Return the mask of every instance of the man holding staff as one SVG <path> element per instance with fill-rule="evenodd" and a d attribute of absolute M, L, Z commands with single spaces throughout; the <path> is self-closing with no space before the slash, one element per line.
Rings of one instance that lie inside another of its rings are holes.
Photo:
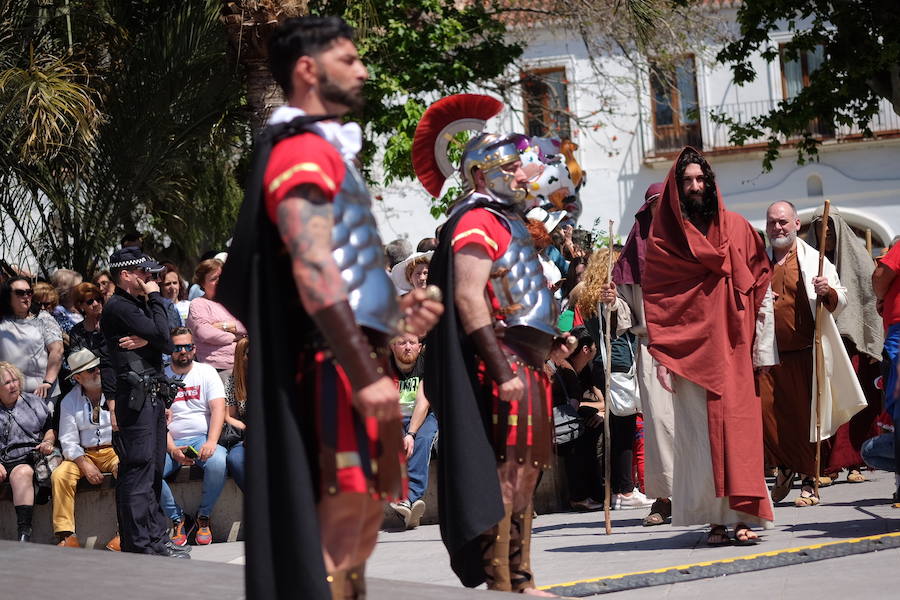
<path fill-rule="evenodd" d="M 801 222 L 791 202 L 779 201 L 768 207 L 766 230 L 771 244 L 772 280 L 776 337 L 780 364 L 759 374 L 758 379 L 762 405 L 765 447 L 769 458 L 780 468 L 772 494 L 773 501 L 780 501 L 789 493 L 795 473 L 805 474 L 799 498 L 793 502 L 797 508 L 819 504 L 818 490 L 814 478 L 820 476 L 817 467 L 816 441 L 828 439 L 857 412 L 867 405 L 834 319 L 847 306 L 847 296 L 833 264 L 823 257 L 823 269 L 819 274 L 819 252 L 797 237 Z M 817 402 L 815 362 L 816 302 L 822 302 L 824 318 L 820 324 L 825 370 L 822 389 Z M 821 447 L 821 465 L 828 465 L 827 451 L 830 445 L 826 442 Z M 816 432 L 817 417 L 820 431 Z"/>

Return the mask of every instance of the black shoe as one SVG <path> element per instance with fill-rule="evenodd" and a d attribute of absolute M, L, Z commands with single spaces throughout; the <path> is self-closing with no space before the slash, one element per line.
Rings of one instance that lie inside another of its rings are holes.
<path fill-rule="evenodd" d="M 168 544 L 164 546 L 160 556 L 183 559 L 191 559 L 190 553 L 182 548 L 173 545 L 169 546 Z"/>
<path fill-rule="evenodd" d="M 17 540 L 20 542 L 31 542 L 32 529 L 31 527 L 27 527 L 19 530 Z"/>
<path fill-rule="evenodd" d="M 192 550 L 192 547 L 189 545 L 183 546 L 179 546 L 170 540 L 168 540 L 163 543 L 168 549 L 189 554 Z"/>

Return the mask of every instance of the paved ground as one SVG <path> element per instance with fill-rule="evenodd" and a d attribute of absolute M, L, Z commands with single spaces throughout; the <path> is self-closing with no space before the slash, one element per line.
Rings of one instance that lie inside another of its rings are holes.
<path fill-rule="evenodd" d="M 816 507 L 796 509 L 790 501 L 776 506 L 776 528 L 763 533 L 765 541 L 756 547 L 708 548 L 703 543 L 705 532 L 702 528 L 640 527 L 643 511 L 613 511 L 613 535 L 603 534 L 602 513 L 565 513 L 539 516 L 535 523 L 533 563 L 541 586 L 727 558 L 900 531 L 900 511 L 888 505 L 893 488 L 893 473 L 866 473 L 872 480 L 858 485 L 842 481 L 822 490 L 823 503 Z M 792 599 L 815 592 L 816 598 L 840 598 L 849 594 L 874 598 L 891 597 L 885 588 L 900 566 L 900 549 L 877 552 L 706 580 L 615 593 L 625 600 L 644 598 L 692 598 L 702 592 L 735 599 L 756 598 L 765 593 L 767 600 Z M 382 532 L 377 548 L 367 570 L 372 578 L 460 587 L 450 569 L 437 526 L 424 526 L 410 532 Z M 195 559 L 242 564 L 244 551 L 241 542 L 194 549 Z"/>
<path fill-rule="evenodd" d="M 602 530 L 602 513 L 540 515 L 536 522 L 534 563 L 540 585 L 546 586 L 625 573 L 723 559 L 900 531 L 900 509 L 891 508 L 888 501 L 893 490 L 893 474 L 874 473 L 870 482 L 859 484 L 840 483 L 822 490 L 825 502 L 818 507 L 798 509 L 786 503 L 776 508 L 776 528 L 765 533 L 764 542 L 755 548 L 709 548 L 704 545 L 702 528 L 640 527 L 643 511 L 614 511 L 613 534 L 607 537 Z M 123 590 L 131 600 L 177 597 L 181 600 L 242 600 L 244 543 L 224 543 L 194 548 L 192 561 L 84 550 L 60 549 L 49 545 L 0 542 L 0 599 L 22 596 L 34 600 L 65 598 L 72 600 L 112 597 L 112 590 Z M 619 592 L 614 597 L 631 600 L 667 598 L 693 600 L 702 594 L 738 600 L 792 600 L 813 595 L 817 600 L 862 597 L 875 599 L 898 597 L 892 583 L 900 567 L 900 548 L 722 577 Z M 411 532 L 384 532 L 369 564 L 370 600 L 408 600 L 500 598 L 497 594 L 461 588 L 450 571 L 437 526 L 425 526 Z"/>

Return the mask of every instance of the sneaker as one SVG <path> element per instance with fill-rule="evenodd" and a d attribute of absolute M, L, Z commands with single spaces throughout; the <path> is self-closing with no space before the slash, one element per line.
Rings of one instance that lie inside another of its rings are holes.
<path fill-rule="evenodd" d="M 623 494 L 616 494 L 613 503 L 613 508 L 617 510 L 624 509 L 640 509 L 649 507 L 653 504 L 653 500 L 649 499 L 642 493 L 638 489 L 634 489 L 630 496 L 627 496 Z"/>
<path fill-rule="evenodd" d="M 590 498 L 585 498 L 584 500 L 576 501 L 570 501 L 570 507 L 577 512 L 589 512 L 601 510 L 603 508 L 603 504 Z"/>
<path fill-rule="evenodd" d="M 407 527 L 412 513 L 411 506 L 408 500 L 402 500 L 404 501 L 393 503 L 389 503 L 391 507 L 404 523 Z"/>
<path fill-rule="evenodd" d="M 181 519 L 173 521 L 172 533 L 170 537 L 171 540 L 176 546 L 183 547 L 188 544 L 188 537 L 197 524 L 188 515 L 184 514 Z"/>
<path fill-rule="evenodd" d="M 410 516 L 406 522 L 406 529 L 415 529 L 420 525 L 421 519 L 426 509 L 426 504 L 421 498 L 411 504 L 411 512 Z"/>
<path fill-rule="evenodd" d="M 202 516 L 198 515 L 197 522 L 198 527 L 196 533 L 195 538 L 197 545 L 209 545 L 212 541 L 212 535 L 210 527 L 210 518 L 207 516 Z"/>

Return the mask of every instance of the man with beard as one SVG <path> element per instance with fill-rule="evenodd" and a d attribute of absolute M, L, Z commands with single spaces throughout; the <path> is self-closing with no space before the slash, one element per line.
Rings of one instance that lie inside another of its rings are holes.
<path fill-rule="evenodd" d="M 167 453 L 164 478 L 169 477 L 181 467 L 196 464 L 204 471 L 200 502 L 194 519 L 186 515 L 176 501 L 168 484 L 164 479 L 162 486 L 161 507 L 173 524 L 172 542 L 181 547 L 186 546 L 190 535 L 196 527 L 195 541 L 199 545 L 209 545 L 212 541 L 210 515 L 224 487 L 226 471 L 226 449 L 218 444 L 225 417 L 225 388 L 215 368 L 194 361 L 196 353 L 193 335 L 187 327 L 179 327 L 172 330 L 173 351 L 170 364 L 166 369 L 165 374 L 181 384 L 170 409 L 167 440 Z M 196 452 L 192 457 L 184 454 L 189 448 Z"/>
<path fill-rule="evenodd" d="M 765 447 L 768 458 L 780 469 L 771 497 L 777 503 L 789 493 L 795 472 L 805 474 L 800 495 L 794 502 L 797 507 L 817 505 L 820 501 L 815 492 L 813 478 L 822 475 L 816 472 L 816 425 L 815 352 L 814 348 L 816 305 L 820 301 L 827 311 L 821 327 L 827 373 L 831 373 L 827 386 L 823 387 L 819 404 L 820 435 L 824 441 L 867 404 L 834 321 L 847 305 L 846 289 L 841 285 L 835 267 L 826 257 L 822 277 L 818 276 L 818 252 L 796 236 L 801 223 L 794 205 L 784 200 L 770 205 L 766 217 L 766 232 L 771 244 L 772 280 L 776 339 L 780 363 L 771 369 L 760 373 L 758 378 L 762 407 Z M 821 466 L 828 465 L 828 442 L 822 444 Z"/>
<path fill-rule="evenodd" d="M 759 540 L 750 525 L 771 526 L 774 515 L 763 475 L 763 447 L 760 402 L 754 386 L 754 367 L 774 364 L 769 263 L 760 237 L 743 217 L 725 209 L 712 169 L 700 153 L 688 146 L 679 154 L 666 179 L 648 239 L 642 285 L 651 356 L 657 361 L 656 374 L 665 390 L 675 393 L 674 421 L 673 525 L 711 524 L 706 543 L 717 546 L 731 542 L 725 523 L 734 523 L 734 543 L 753 544 Z"/>
<path fill-rule="evenodd" d="M 442 228 L 428 278 L 448 292 L 446 315 L 427 342 L 425 393 L 436 409 L 442 437 L 439 470 L 441 536 L 450 554 L 452 568 L 464 585 L 472 587 L 486 581 L 489 589 L 549 596 L 536 588 L 530 562 L 532 498 L 541 469 L 547 468 L 552 454 L 551 403 L 549 380 L 542 367 L 553 349 L 559 361 L 569 355 L 574 345 L 554 345 L 558 307 L 550 291 L 524 217 L 527 177 L 517 148 L 522 136 L 479 133 L 466 144 L 460 166 L 465 191 Z M 441 99 L 429 108 L 418 125 L 412 158 L 418 176 L 432 195 L 438 195 L 448 173 L 438 166 L 446 160 L 446 133 L 471 120 L 473 112 L 498 113 L 503 105 L 490 97 L 464 94 Z"/>
<path fill-rule="evenodd" d="M 364 597 L 364 565 L 375 544 L 385 501 L 405 498 L 398 389 L 388 374 L 388 340 L 400 330 L 423 336 L 437 320 L 443 308 L 424 290 L 414 290 L 399 301 L 384 267 L 382 249 L 368 194 L 354 156 L 362 148 L 359 125 L 339 123 L 339 117 L 362 106 L 362 89 L 368 75 L 353 43 L 353 30 L 338 17 L 309 17 L 286 20 L 273 34 L 269 47 L 270 70 L 289 102 L 274 113 L 256 143 L 253 168 L 219 291 L 220 300 L 245 324 L 260 351 L 251 353 L 248 376 L 250 396 L 261 401 L 247 402 L 252 431 L 247 440 L 247 597 L 256 598 L 306 597 L 315 599 Z M 320 548 L 309 542 L 320 539 Z"/>
<path fill-rule="evenodd" d="M 417 528 L 426 508 L 423 498 L 428 484 L 430 456 L 434 440 L 438 432 L 438 423 L 424 394 L 423 378 L 424 370 L 424 355 L 422 351 L 422 344 L 417 336 L 410 334 L 405 334 L 395 338 L 391 343 L 392 358 L 391 362 L 399 390 L 404 434 L 403 443 L 407 461 L 407 470 L 409 481 L 409 494 L 405 500 L 390 505 L 402 519 L 407 530 Z"/>

